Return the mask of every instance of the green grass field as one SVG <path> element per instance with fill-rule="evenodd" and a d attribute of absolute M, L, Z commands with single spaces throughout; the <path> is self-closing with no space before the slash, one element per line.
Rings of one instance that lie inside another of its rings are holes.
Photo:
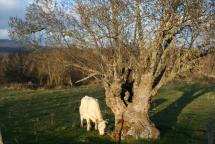
<path fill-rule="evenodd" d="M 12 90 L 0 89 L 0 126 L 2 133 L 4 144 L 84 144 L 106 144 L 113 143 L 108 135 L 104 136 L 99 136 L 97 131 L 93 130 L 91 132 L 87 132 L 85 128 L 80 128 L 79 109 L 80 100 L 83 96 L 87 95 L 95 97 L 99 99 L 104 119 L 109 119 L 108 130 L 110 132 L 113 127 L 114 119 L 109 108 L 107 108 L 104 101 L 104 92 L 102 88 L 96 87 L 80 87 L 76 88 L 59 90 Z M 209 118 L 214 122 L 213 128 L 215 132 L 215 85 L 209 84 L 190 83 L 190 84 L 183 82 L 175 82 L 169 84 L 160 90 L 159 93 L 153 101 L 152 108 L 150 112 L 152 121 L 157 125 L 161 132 L 161 139 L 153 142 L 140 140 L 133 140 L 123 141 L 124 144 L 137 144 L 147 143 L 170 144 L 202 144 L 207 143 L 207 125 Z"/>

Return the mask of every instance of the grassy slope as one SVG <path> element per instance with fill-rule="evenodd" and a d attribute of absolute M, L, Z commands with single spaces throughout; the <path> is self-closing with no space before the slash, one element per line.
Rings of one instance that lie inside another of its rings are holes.
<path fill-rule="evenodd" d="M 10 90 L 0 89 L 0 126 L 5 144 L 60 144 L 87 143 L 91 144 L 98 143 L 108 144 L 113 143 L 109 137 L 110 136 L 99 136 L 97 131 L 86 132 L 86 129 L 80 128 L 79 112 L 78 111 L 80 100 L 84 95 L 87 95 L 97 97 L 100 101 L 100 103 L 104 117 L 109 119 L 108 129 L 111 130 L 113 127 L 113 116 L 110 110 L 105 106 L 103 96 L 103 89 L 90 87 L 92 88 L 77 88 L 62 90 Z M 153 101 L 153 107 L 151 111 L 151 117 L 157 126 L 161 131 L 161 140 L 154 142 L 145 142 L 148 143 L 171 144 L 181 143 L 186 144 L 198 144 L 207 143 L 207 123 L 209 118 L 213 119 L 215 131 L 215 85 L 201 84 L 188 84 L 181 82 L 174 82 L 164 87 Z M 130 140 L 122 143 L 143 143 L 146 141 L 138 140 L 140 141 Z"/>

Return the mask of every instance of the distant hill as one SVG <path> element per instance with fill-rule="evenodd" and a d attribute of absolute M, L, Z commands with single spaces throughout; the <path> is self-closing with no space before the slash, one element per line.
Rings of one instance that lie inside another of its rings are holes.
<path fill-rule="evenodd" d="M 28 49 L 24 46 L 12 40 L 4 39 L 0 39 L 0 52 L 1 54 L 6 53 L 13 53 L 26 52 L 27 50 Z"/>

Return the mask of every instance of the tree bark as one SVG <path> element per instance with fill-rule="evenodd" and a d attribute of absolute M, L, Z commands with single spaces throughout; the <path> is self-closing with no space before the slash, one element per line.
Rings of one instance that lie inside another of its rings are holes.
<path fill-rule="evenodd" d="M 147 91 L 147 89 L 143 89 L 139 88 L 138 89 L 134 89 L 134 94 L 133 98 L 132 103 L 129 103 L 127 107 L 125 105 L 122 100 L 120 96 L 121 87 L 120 83 L 114 83 L 109 87 L 104 90 L 106 90 L 105 95 L 106 93 L 106 102 L 113 112 L 115 116 L 115 129 L 112 134 L 112 138 L 116 141 L 120 143 L 121 139 L 134 138 L 139 139 L 137 138 L 150 139 L 158 139 L 160 134 L 159 130 L 155 127 L 154 123 L 151 122 L 149 118 L 150 98 L 150 91 Z"/>
<path fill-rule="evenodd" d="M 134 99 L 132 103 L 133 104 L 128 105 L 127 109 L 126 110 L 123 115 L 124 124 L 121 132 L 122 133 L 121 137 L 123 138 L 127 138 L 132 137 L 138 139 L 138 138 L 149 139 L 158 139 L 160 134 L 159 130 L 155 127 L 154 123 L 152 123 L 149 117 L 150 100 L 150 96 L 148 93 L 142 95 L 141 99 Z"/>
<path fill-rule="evenodd" d="M 126 108 L 123 102 L 120 97 L 121 88 L 121 84 L 120 83 L 115 81 L 115 82 L 112 83 L 111 86 L 107 87 L 105 87 L 105 89 L 106 103 L 109 108 L 111 108 L 112 112 L 114 113 L 115 119 L 115 129 L 112 134 L 112 137 L 115 141 L 120 142 L 121 140 L 121 133 L 123 125 L 123 114 Z"/>

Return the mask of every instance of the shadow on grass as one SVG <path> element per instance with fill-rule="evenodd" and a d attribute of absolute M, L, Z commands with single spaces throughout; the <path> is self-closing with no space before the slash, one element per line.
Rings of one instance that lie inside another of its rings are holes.
<path fill-rule="evenodd" d="M 168 136 L 166 134 L 173 133 L 175 134 L 179 132 L 177 131 L 176 129 L 178 117 L 184 108 L 193 101 L 199 97 L 205 94 L 214 90 L 214 86 L 198 84 L 185 84 L 185 85 L 177 87 L 175 89 L 180 91 L 183 92 L 182 96 L 174 102 L 164 109 L 159 112 L 155 114 L 151 117 L 152 120 L 161 132 L 161 139 Z M 185 130 L 183 135 L 188 135 L 188 137 L 192 135 L 192 132 L 186 132 L 186 130 Z M 184 142 L 187 142 L 186 139 L 184 139 Z M 174 130 L 175 130 L 178 132 L 175 132 L 174 132 Z"/>
<path fill-rule="evenodd" d="M 115 143 L 108 138 L 108 137 L 92 135 L 85 136 L 83 136 L 87 134 L 83 133 L 78 133 L 74 135 L 74 131 L 72 135 L 71 132 L 67 132 L 64 136 L 64 134 L 56 135 L 47 134 L 42 134 L 40 137 L 39 144 L 43 144 L 44 141 L 44 144 L 98 144 L 112 144 Z M 35 144 L 38 142 L 34 142 Z M 28 144 L 28 143 L 29 142 L 25 143 Z"/>
<path fill-rule="evenodd" d="M 166 101 L 168 101 L 166 99 L 162 98 L 158 99 L 156 99 L 152 101 L 151 108 L 151 109 L 155 109 L 160 105 L 164 103 Z"/>

